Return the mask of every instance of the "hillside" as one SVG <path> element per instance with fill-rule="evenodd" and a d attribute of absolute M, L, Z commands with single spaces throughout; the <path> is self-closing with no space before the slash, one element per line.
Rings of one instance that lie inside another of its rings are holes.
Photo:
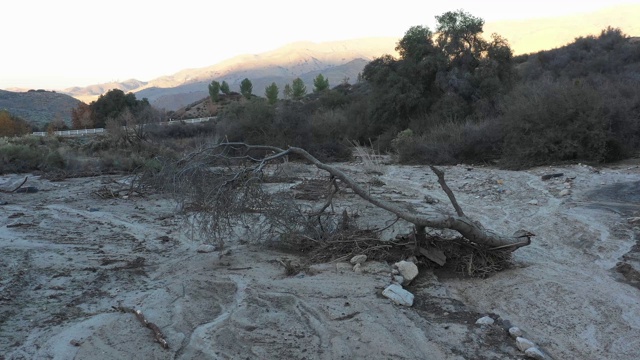
<path fill-rule="evenodd" d="M 262 95 L 266 86 L 274 82 L 281 88 L 298 76 L 302 78 L 311 90 L 312 79 L 320 73 L 327 77 L 331 84 L 337 84 L 347 77 L 354 81 L 367 62 L 386 53 L 394 53 L 396 38 L 370 38 L 365 39 L 320 43 L 303 42 L 291 44 L 270 52 L 254 55 L 242 55 L 209 67 L 185 70 L 170 76 L 162 77 L 149 82 L 145 87 L 134 90 L 138 98 L 148 98 L 155 107 L 174 110 L 207 96 L 207 85 L 214 79 L 219 81 L 226 80 L 233 91 L 238 91 L 240 82 L 245 78 L 249 78 L 252 82 L 255 95 Z"/>
<path fill-rule="evenodd" d="M 78 105 L 80 101 L 68 95 L 56 92 L 42 91 L 15 92 L 0 90 L 0 109 L 5 109 L 14 115 L 20 117 L 37 126 L 41 126 L 57 117 L 63 118 L 65 122 L 70 123 L 71 119 L 71 109 Z"/>
<path fill-rule="evenodd" d="M 324 68 L 299 74 L 295 76 L 291 75 L 270 75 L 258 76 L 259 71 L 242 71 L 238 73 L 232 72 L 226 77 L 216 78 L 219 80 L 226 80 L 229 84 L 232 91 L 239 91 L 240 82 L 246 77 L 251 80 L 253 87 L 253 94 L 260 96 L 264 96 L 264 89 L 273 82 L 277 83 L 281 95 L 285 84 L 290 83 L 296 77 L 300 77 L 305 83 L 307 87 L 307 91 L 311 92 L 313 88 L 313 80 L 317 75 L 321 73 L 328 79 L 331 86 L 337 85 L 347 78 L 354 82 L 358 74 L 370 60 L 360 59 L 355 59 L 345 64 L 334 66 Z M 208 97 L 208 92 L 207 87 L 211 80 L 205 80 L 171 88 L 148 88 L 136 93 L 137 98 L 147 97 L 155 107 L 170 110 L 176 110 L 201 99 Z M 263 68 L 265 73 L 269 72 Z"/>
<path fill-rule="evenodd" d="M 62 92 L 82 101 L 86 103 L 96 100 L 101 95 L 112 89 L 118 89 L 123 91 L 126 93 L 144 86 L 148 83 L 134 79 L 130 79 L 122 82 L 112 82 L 87 86 L 88 87 L 74 87 L 61 90 Z"/>
<path fill-rule="evenodd" d="M 636 19 L 640 19 L 640 5 L 625 5 L 604 9 L 597 12 L 550 18 L 540 18 L 516 21 L 508 21 L 490 22 L 485 24 L 484 31 L 487 36 L 493 33 L 499 34 L 508 40 L 516 55 L 529 53 L 556 48 L 573 42 L 575 38 L 580 36 L 597 35 L 608 26 L 619 28 L 625 33 L 631 36 L 640 36 L 640 22 Z"/>

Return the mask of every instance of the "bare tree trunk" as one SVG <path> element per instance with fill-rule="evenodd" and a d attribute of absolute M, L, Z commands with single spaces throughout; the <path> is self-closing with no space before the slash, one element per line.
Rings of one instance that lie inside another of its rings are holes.
<path fill-rule="evenodd" d="M 334 177 L 340 180 L 360 197 L 374 205 L 387 211 L 406 221 L 415 225 L 418 235 L 423 234 L 426 227 L 438 229 L 449 229 L 454 230 L 470 241 L 486 247 L 490 250 L 497 249 L 516 249 L 530 244 L 533 234 L 522 229 L 511 235 L 503 235 L 491 230 L 487 229 L 479 223 L 472 220 L 463 213 L 453 194 L 444 181 L 444 173 L 436 168 L 431 167 L 438 177 L 440 183 L 456 210 L 457 215 L 451 215 L 435 211 L 431 211 L 421 214 L 412 214 L 391 203 L 372 196 L 354 180 L 341 170 L 337 168 L 322 162 L 303 149 L 296 147 L 290 147 L 286 150 L 271 146 L 253 145 L 242 143 L 221 143 L 191 154 L 179 162 L 187 163 L 197 156 L 223 148 L 243 149 L 247 151 L 270 151 L 271 155 L 260 158 L 253 158 L 248 156 L 244 158 L 257 162 L 252 171 L 257 174 L 270 162 L 294 154 L 304 158 L 318 168 L 327 172 Z M 329 205 L 325 203 L 323 210 Z"/>

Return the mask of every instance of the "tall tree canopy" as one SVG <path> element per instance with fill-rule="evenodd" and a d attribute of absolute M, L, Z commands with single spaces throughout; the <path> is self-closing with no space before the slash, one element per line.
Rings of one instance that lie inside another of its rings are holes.
<path fill-rule="evenodd" d="M 132 112 L 132 114 L 137 115 L 147 108 L 151 107 L 147 99 L 137 100 L 134 94 L 132 93 L 125 94 L 122 90 L 117 89 L 113 89 L 102 95 L 95 101 L 90 104 L 91 114 L 94 126 L 99 127 L 104 127 L 108 119 L 115 119 L 126 109 Z"/>
<path fill-rule="evenodd" d="M 294 79 L 292 83 L 291 90 L 292 93 L 291 96 L 293 99 L 298 100 L 302 99 L 306 94 L 306 86 L 303 81 L 303 80 L 298 77 L 298 78 Z"/>
<path fill-rule="evenodd" d="M 269 104 L 273 105 L 277 102 L 279 90 L 277 84 L 273 81 L 272 84 L 266 87 L 265 90 L 265 95 L 268 100 Z"/>
<path fill-rule="evenodd" d="M 220 83 L 214 80 L 208 85 L 209 96 L 214 103 L 218 101 L 221 88 L 221 87 Z"/>
<path fill-rule="evenodd" d="M 229 84 L 225 81 L 223 80 L 220 86 L 220 90 L 223 94 L 228 95 L 230 94 L 230 89 Z"/>
<path fill-rule="evenodd" d="M 318 74 L 318 75 L 314 80 L 314 92 L 319 93 L 329 89 L 329 82 L 328 78 L 325 78 L 322 74 Z"/>
<path fill-rule="evenodd" d="M 379 134 L 389 129 L 402 130 L 410 127 L 420 130 L 441 121 L 458 121 L 473 117 L 491 116 L 498 112 L 496 99 L 511 86 L 513 76 L 512 51 L 504 39 L 494 34 L 489 42 L 482 37 L 484 20 L 459 10 L 437 16 L 436 35 L 426 26 L 412 26 L 397 44 L 398 59 L 388 55 L 373 60 L 364 69 L 363 76 L 372 86 L 372 96 L 369 116 L 373 132 Z"/>
<path fill-rule="evenodd" d="M 243 96 L 248 99 L 251 98 L 253 87 L 252 83 L 251 82 L 248 78 L 246 78 L 241 82 L 240 87 L 240 91 Z"/>

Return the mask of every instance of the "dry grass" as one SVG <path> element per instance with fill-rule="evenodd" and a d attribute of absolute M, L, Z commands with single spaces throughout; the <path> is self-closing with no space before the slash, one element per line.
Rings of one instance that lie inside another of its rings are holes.
<path fill-rule="evenodd" d="M 363 163 L 363 168 L 367 174 L 382 175 L 385 173 L 384 165 L 382 162 L 381 155 L 374 150 L 372 145 L 372 143 L 370 147 L 366 147 L 360 146 L 357 142 L 353 141 L 354 149 L 356 158 L 360 158 Z"/>

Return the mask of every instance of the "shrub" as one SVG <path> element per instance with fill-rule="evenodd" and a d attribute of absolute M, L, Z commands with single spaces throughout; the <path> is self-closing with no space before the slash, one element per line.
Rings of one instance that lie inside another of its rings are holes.
<path fill-rule="evenodd" d="M 425 164 L 438 165 L 447 164 L 489 162 L 498 159 L 501 153 L 502 135 L 498 121 L 493 119 L 479 122 L 470 121 L 462 122 L 448 122 L 434 126 L 427 132 L 421 135 L 416 135 L 409 129 L 400 132 L 392 142 L 393 147 L 397 154 L 399 162 L 407 164 Z"/>
<path fill-rule="evenodd" d="M 528 85 L 521 85 L 505 99 L 505 108 L 502 120 L 506 133 L 505 139 L 504 166 L 518 168 L 567 161 L 581 161 L 602 162 L 607 159 L 608 147 L 614 137 L 608 124 L 602 93 L 584 81 L 572 81 L 568 80 L 552 81 L 545 80 Z"/>

